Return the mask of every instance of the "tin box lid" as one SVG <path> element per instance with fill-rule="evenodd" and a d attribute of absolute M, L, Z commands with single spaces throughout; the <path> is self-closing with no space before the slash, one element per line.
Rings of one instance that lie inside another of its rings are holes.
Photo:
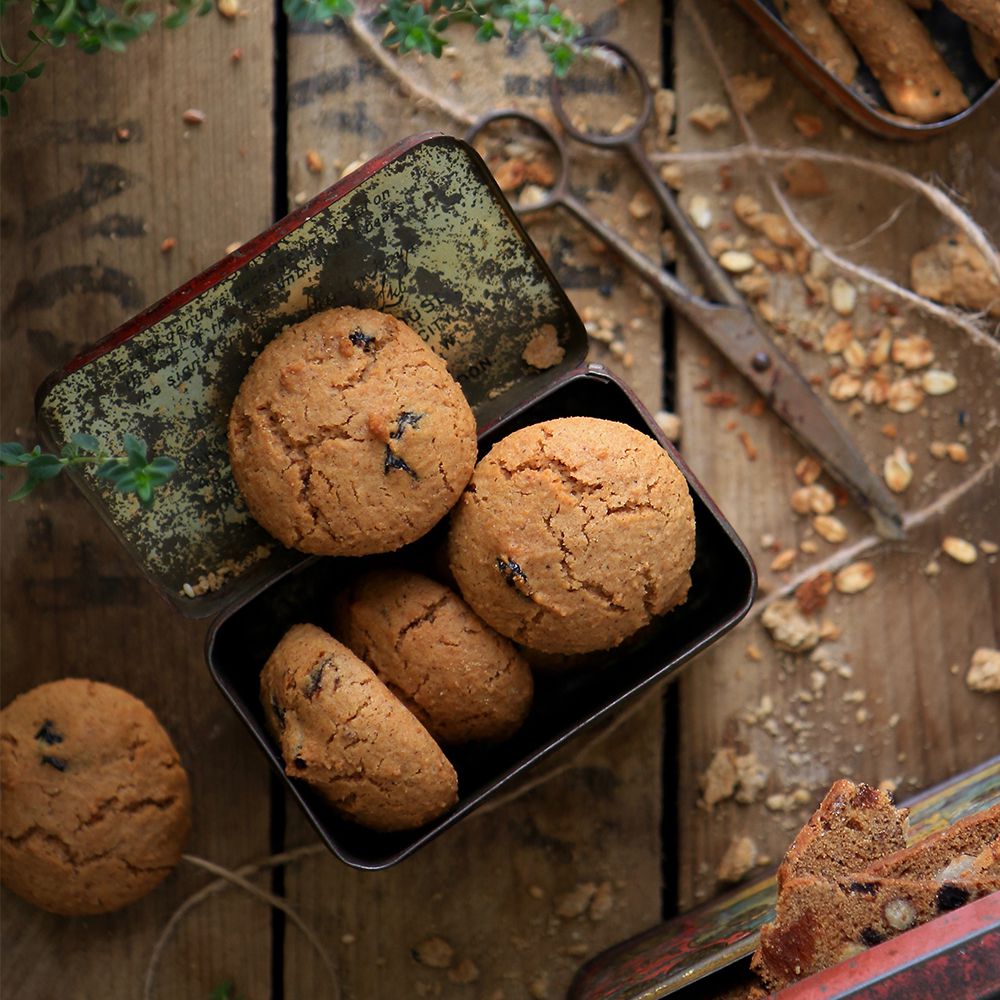
<path fill-rule="evenodd" d="M 128 432 L 144 438 L 153 453 L 174 456 L 180 468 L 147 511 L 133 497 L 117 494 L 90 472 L 72 471 L 74 479 L 161 593 L 188 618 L 207 617 L 306 558 L 276 543 L 250 516 L 230 474 L 226 437 L 229 409 L 253 357 L 283 328 L 325 308 L 347 305 L 385 310 L 410 324 L 447 363 L 483 427 L 585 359 L 586 331 L 552 273 L 518 221 L 479 155 L 464 141 L 432 132 L 403 140 L 113 332 L 46 380 L 37 397 L 38 422 L 49 445 L 59 449 L 76 432 L 89 432 L 111 445 Z M 536 335 L 562 348 L 562 360 L 543 370 L 525 361 L 525 348 Z"/>

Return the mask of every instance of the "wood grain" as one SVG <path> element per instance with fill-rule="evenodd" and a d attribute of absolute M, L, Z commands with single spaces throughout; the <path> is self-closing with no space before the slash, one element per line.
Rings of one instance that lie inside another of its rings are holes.
<path fill-rule="evenodd" d="M 900 500 L 905 512 L 922 519 L 900 544 L 876 544 L 862 555 L 875 566 L 875 584 L 852 598 L 834 593 L 821 615 L 842 630 L 842 637 L 819 646 L 826 663 L 777 652 L 752 612 L 751 620 L 712 650 L 680 683 L 682 729 L 679 764 L 680 903 L 686 908 L 718 890 L 715 869 L 732 837 L 748 834 L 773 862 L 830 783 L 841 775 L 873 783 L 890 778 L 905 795 L 965 769 L 1000 749 L 996 698 L 971 693 L 962 681 L 974 647 L 996 646 L 1000 621 L 1000 568 L 994 555 L 967 567 L 940 556 L 940 538 L 949 533 L 976 541 L 1000 535 L 997 462 L 1000 361 L 995 343 L 974 343 L 964 334 L 903 310 L 900 334 L 924 332 L 934 345 L 938 365 L 958 374 L 958 392 L 932 399 L 907 416 L 870 406 L 852 418 L 846 404 L 835 404 L 876 470 L 898 443 L 914 453 L 914 483 Z M 796 462 L 805 452 L 769 412 L 757 418 L 746 412 L 753 395 L 694 331 L 685 327 L 678 334 L 678 401 L 684 420 L 684 455 L 749 545 L 761 572 L 761 596 L 774 595 L 838 552 L 789 509 Z M 936 141 L 905 145 L 872 139 L 819 102 L 771 55 L 739 14 L 721 2 L 699 7 L 728 72 L 774 77 L 774 93 L 750 116 L 752 124 L 772 147 L 813 145 L 891 163 L 952 187 L 995 239 L 1000 232 L 1000 211 L 994 198 L 999 113 L 996 104 Z M 935 212 L 906 192 L 853 170 L 824 165 L 829 194 L 791 202 L 820 237 L 851 258 L 906 284 L 910 255 L 947 229 Z M 687 150 L 717 149 L 743 141 L 735 121 L 709 136 L 688 122 L 687 115 L 706 101 L 726 101 L 718 73 L 690 16 L 678 12 L 676 46 L 680 144 Z M 804 790 L 804 801 L 790 813 L 723 801 L 711 815 L 697 806 L 699 777 L 720 745 L 754 751 L 770 775 L 764 795 Z M 802 348 L 802 339 L 817 343 L 838 315 L 806 303 L 801 281 L 775 278 L 772 300 L 789 334 L 779 340 L 826 389 L 830 356 Z M 767 201 L 767 187 L 747 164 L 733 163 L 726 178 L 715 167 L 685 174 L 684 201 L 700 191 L 712 204 L 716 222 L 706 236 L 752 237 L 732 216 L 732 199 L 747 191 Z M 968 437 L 970 462 L 960 466 L 930 458 L 928 442 Z M 870 308 L 868 291 L 854 279 L 860 301 L 851 320 L 864 338 L 890 318 Z M 843 550 L 871 535 L 866 517 L 851 504 L 836 511 L 850 531 Z M 737 395 L 733 409 L 713 409 L 704 403 L 706 383 Z M 823 129 L 810 143 L 791 124 L 794 113 L 814 115 Z M 783 573 L 769 569 L 778 550 L 798 549 L 793 567 Z M 737 435 L 748 432 L 759 456 L 751 463 Z M 774 704 L 770 715 L 749 721 L 765 696 Z M 880 432 L 885 423 L 894 423 L 899 436 L 891 441 Z M 900 215 L 882 232 L 874 232 L 899 207 Z M 813 555 L 797 548 L 806 539 L 817 543 Z M 936 556 L 939 576 L 921 572 Z M 748 656 L 748 645 L 760 650 L 760 663 Z"/>
<path fill-rule="evenodd" d="M 85 56 L 69 49 L 52 54 L 43 76 L 16 95 L 3 130 L 3 438 L 33 443 L 33 392 L 49 371 L 224 253 L 227 243 L 253 235 L 270 221 L 272 188 L 271 62 L 273 50 L 270 10 L 262 3 L 232 24 L 216 15 L 173 33 L 157 31 L 122 55 Z M 21 504 L 3 504 L 3 599 L 4 703 L 35 684 L 65 676 L 85 676 L 119 684 L 148 702 L 172 735 L 192 778 L 195 818 L 189 850 L 227 865 L 268 853 L 268 778 L 243 728 L 214 690 L 202 654 L 203 627 L 180 619 L 153 591 L 72 485 L 55 481 Z M 206 881 L 204 875 L 185 865 L 153 894 L 119 914 L 73 921 L 39 912 L 3 892 L 3 993 L 12 997 L 138 997 L 154 940 L 181 899 Z M 228 894 L 204 906 L 186 920 L 164 954 L 156 996 L 205 996 L 221 981 L 234 978 L 245 995 L 265 996 L 270 987 L 270 916 L 266 909 L 242 896 Z M 181 114 L 193 106 L 206 112 L 202 126 L 186 127 Z M 169 254 L 159 249 L 167 236 L 177 240 Z M 243 49 L 239 64 L 229 58 L 234 48 Z"/>

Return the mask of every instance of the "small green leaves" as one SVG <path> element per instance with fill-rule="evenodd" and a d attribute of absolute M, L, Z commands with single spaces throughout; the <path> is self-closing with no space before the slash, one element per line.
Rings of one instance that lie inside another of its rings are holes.
<path fill-rule="evenodd" d="M 38 445 L 29 452 L 18 442 L 10 442 L 0 445 L 0 466 L 25 469 L 26 477 L 21 486 L 10 495 L 9 500 L 20 500 L 27 496 L 42 482 L 55 477 L 69 465 L 97 465 L 96 476 L 111 483 L 117 492 L 135 494 L 143 506 L 149 507 L 153 500 L 155 489 L 164 485 L 176 471 L 178 465 L 173 459 L 163 456 L 149 459 L 146 442 L 127 433 L 123 440 L 124 457 L 111 457 L 92 434 L 75 433 L 63 447 L 59 455 L 43 453 Z"/>

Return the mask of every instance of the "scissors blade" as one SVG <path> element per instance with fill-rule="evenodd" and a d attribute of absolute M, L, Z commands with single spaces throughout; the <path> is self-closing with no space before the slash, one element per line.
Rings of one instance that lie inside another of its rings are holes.
<path fill-rule="evenodd" d="M 792 363 L 759 328 L 752 315 L 744 308 L 710 304 L 703 301 L 687 300 L 681 310 L 755 387 L 774 411 L 803 443 L 815 452 L 829 472 L 846 486 L 873 520 L 880 535 L 892 539 L 903 538 L 903 518 L 894 498 L 882 480 L 869 468 L 856 444 L 821 397 Z"/>

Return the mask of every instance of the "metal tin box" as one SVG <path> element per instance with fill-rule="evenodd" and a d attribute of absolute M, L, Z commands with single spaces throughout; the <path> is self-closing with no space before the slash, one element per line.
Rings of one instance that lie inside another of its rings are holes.
<path fill-rule="evenodd" d="M 809 51 L 781 19 L 774 0 L 735 0 L 739 6 L 760 30 L 774 49 L 785 59 L 800 78 L 823 99 L 837 106 L 863 127 L 883 138 L 917 140 L 937 135 L 953 127 L 971 115 L 1000 89 L 1000 81 L 991 81 L 978 65 L 973 55 L 965 23 L 938 1 L 928 9 L 914 11 L 927 28 L 949 67 L 959 80 L 969 101 L 969 107 L 962 112 L 936 122 L 924 123 L 909 120 L 892 112 L 871 72 L 862 62 L 856 80 L 849 86 L 836 77 Z"/>
<path fill-rule="evenodd" d="M 148 513 L 90 476 L 74 478 L 163 595 L 186 617 L 218 616 L 209 633 L 206 653 L 213 678 L 252 732 L 330 849 L 353 866 L 375 869 L 395 863 L 450 826 L 551 751 L 637 693 L 667 676 L 738 622 L 752 603 L 757 578 L 747 550 L 629 389 L 599 365 L 585 365 L 586 335 L 582 323 L 475 151 L 459 139 L 429 133 L 402 141 L 140 315 L 49 378 L 38 394 L 38 421 L 49 444 L 57 447 L 85 428 L 112 442 L 126 430 L 144 437 L 156 451 L 180 458 L 180 471 Z M 265 731 L 258 701 L 258 671 L 287 627 L 300 620 L 326 625 L 333 593 L 361 569 L 392 560 L 431 571 L 446 524 L 392 556 L 320 560 L 282 549 L 250 519 L 229 474 L 225 429 L 231 402 L 254 356 L 280 329 L 322 308 L 351 305 L 388 310 L 413 326 L 448 363 L 477 415 L 481 453 L 513 428 L 555 416 L 586 415 L 620 420 L 659 440 L 685 472 L 696 507 L 697 551 L 689 600 L 627 644 L 575 669 L 538 675 L 535 705 L 521 732 L 498 747 L 448 749 L 459 776 L 459 803 L 449 814 L 417 831 L 376 834 L 342 820 L 307 786 L 286 776 L 277 748 Z M 528 340 L 543 325 L 552 325 L 566 356 L 557 366 L 539 372 L 521 358 Z"/>

